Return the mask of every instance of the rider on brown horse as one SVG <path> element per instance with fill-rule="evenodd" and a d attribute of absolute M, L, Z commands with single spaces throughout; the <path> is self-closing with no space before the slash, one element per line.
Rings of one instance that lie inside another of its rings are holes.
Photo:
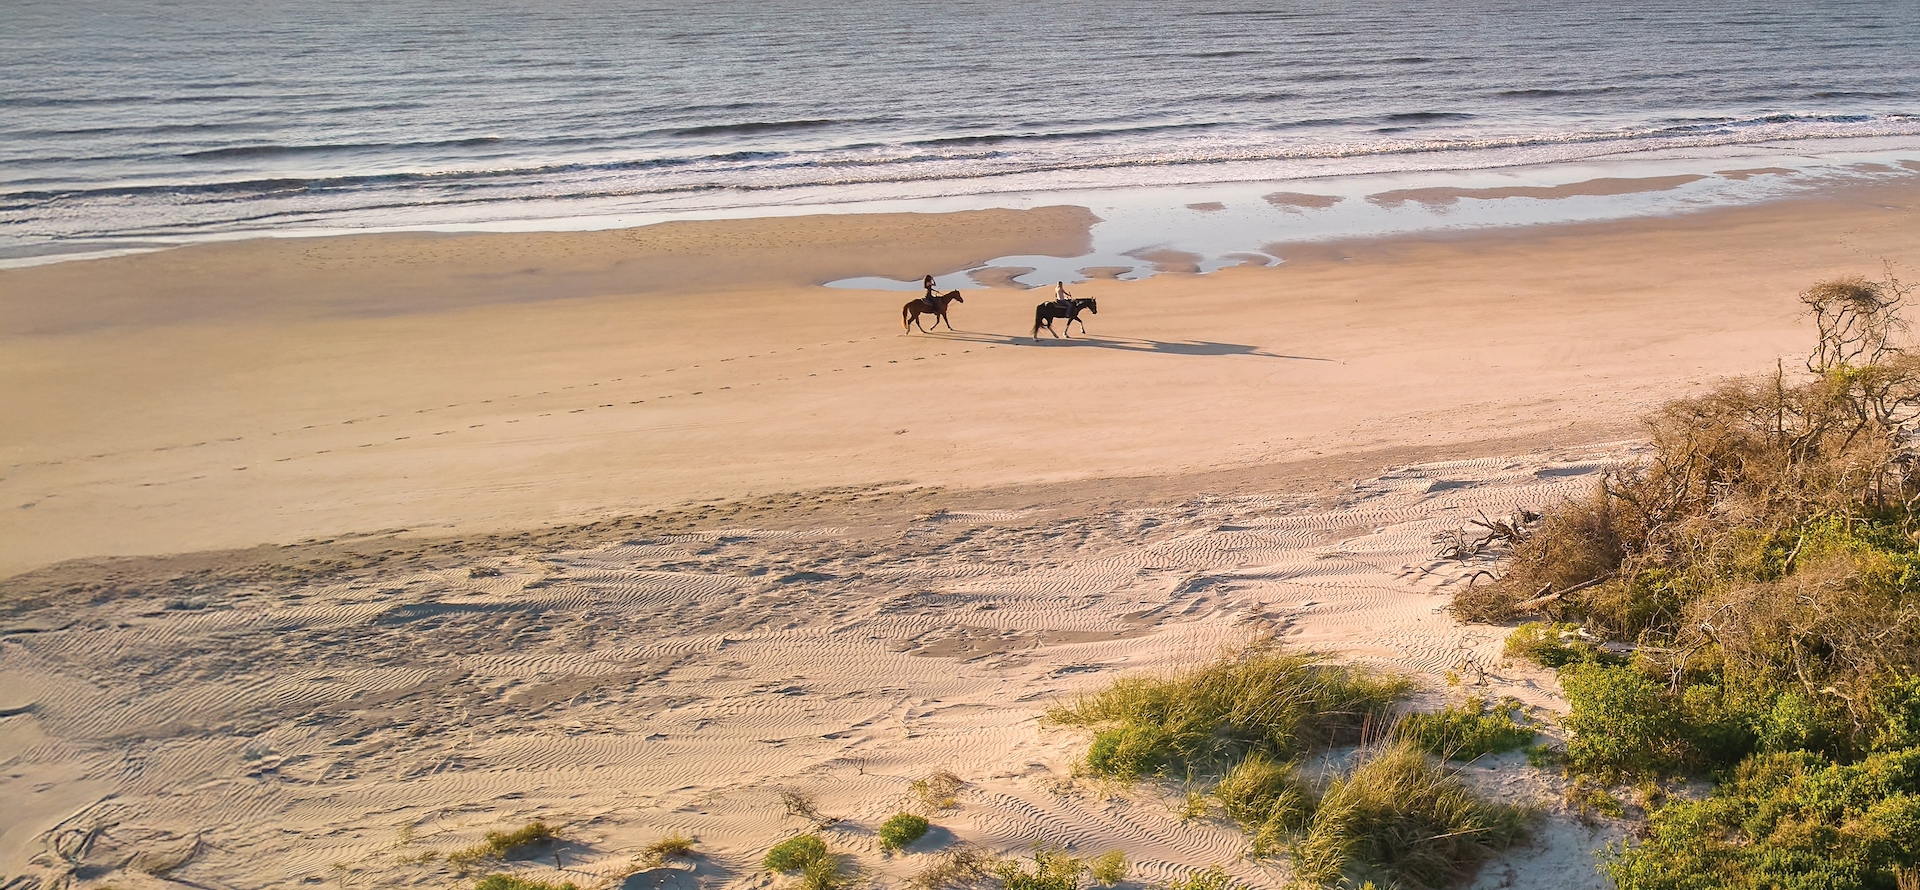
<path fill-rule="evenodd" d="M 925 313 L 934 316 L 936 329 L 941 322 L 946 322 L 948 329 L 953 329 L 947 314 L 950 303 L 957 302 L 965 303 L 958 290 L 942 294 L 935 294 L 932 276 L 928 274 L 923 281 L 923 285 L 926 289 L 926 295 L 909 302 L 902 307 L 903 329 L 910 330 L 916 326 L 926 333 L 926 328 L 921 327 L 920 316 Z"/>

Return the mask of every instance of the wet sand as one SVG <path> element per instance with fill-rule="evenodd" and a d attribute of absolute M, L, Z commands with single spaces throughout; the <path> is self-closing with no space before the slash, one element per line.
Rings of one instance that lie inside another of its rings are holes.
<path fill-rule="evenodd" d="M 1794 294 L 1819 277 L 1864 273 L 1916 256 L 1915 187 L 1891 184 L 1751 207 L 1655 219 L 1271 247 L 1284 264 L 1076 285 L 1101 303 L 1083 339 L 1030 341 L 1035 292 L 981 288 L 951 312 L 956 333 L 902 334 L 899 293 L 820 289 L 822 281 L 881 272 L 903 279 L 962 270 L 993 256 L 1080 251 L 1092 217 L 1075 208 L 961 214 L 691 222 L 615 232 L 261 240 L 0 272 L 0 456 L 0 573 L 86 556 L 243 546 L 373 530 L 484 531 L 576 520 L 704 499 L 893 481 L 961 488 L 1117 476 L 1170 475 L 1356 451 L 1602 427 L 1629 435 L 1639 409 L 1721 376 L 1757 372 L 1806 345 Z"/>

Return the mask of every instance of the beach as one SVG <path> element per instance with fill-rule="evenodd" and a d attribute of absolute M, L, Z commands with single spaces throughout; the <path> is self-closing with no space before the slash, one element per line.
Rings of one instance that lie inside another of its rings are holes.
<path fill-rule="evenodd" d="M 1280 265 L 1073 285 L 1101 302 L 1083 337 L 1030 339 L 1037 294 L 1010 287 L 968 289 L 951 314 L 954 332 L 902 334 L 899 308 L 911 293 L 820 289 L 821 282 L 865 275 L 948 274 L 1005 255 L 1073 255 L 1085 249 L 1086 212 L 1069 207 L 904 217 L 826 216 L 680 223 L 624 231 L 265 239 L 0 271 L 5 372 L 0 570 L 16 572 L 68 558 L 239 547 L 374 530 L 495 531 L 720 499 L 880 482 L 965 488 L 1191 473 L 1333 454 L 1517 438 L 1558 444 L 1629 437 L 1643 408 L 1727 376 L 1761 372 L 1805 349 L 1795 294 L 1818 278 L 1869 273 L 1910 255 L 1914 185 L 1899 179 L 1800 199 L 1659 218 L 1271 247 Z"/>
<path fill-rule="evenodd" d="M 1920 182 L 1894 174 L 1770 202 L 1640 218 L 1268 244 L 1266 261 L 1197 275 L 1177 251 L 1154 256 L 1160 275 L 1070 284 L 1100 306 L 1069 339 L 1031 333 L 1036 291 L 996 258 L 1085 256 L 1098 218 L 1085 207 L 706 220 L 590 232 L 389 234 L 247 240 L 0 271 L 0 572 L 8 609 L 0 650 L 0 793 L 17 804 L 0 835 L 5 873 L 144 887 L 169 875 L 205 886 L 448 884 L 447 854 L 538 817 L 563 829 L 555 860 L 509 864 L 542 880 L 645 888 L 763 887 L 765 847 L 807 826 L 778 795 L 801 792 L 834 820 L 824 833 L 882 884 L 907 880 L 952 842 L 1016 854 L 1037 844 L 1127 852 L 1142 887 L 1218 863 L 1251 887 L 1283 886 L 1284 868 L 1240 857 L 1245 838 L 1219 821 L 1185 819 L 1161 790 L 1112 788 L 1075 773 L 1085 737 L 1039 720 L 1043 710 L 1125 675 L 1164 674 L 1261 637 L 1416 676 L 1431 702 L 1453 695 L 1442 676 L 1551 714 L 1562 704 L 1549 673 L 1502 657 L 1503 628 L 1461 625 L 1444 610 L 1449 594 L 1492 563 L 1436 558 L 1435 534 L 1577 494 L 1638 453 L 1641 413 L 1671 398 L 1800 361 L 1811 338 L 1795 295 L 1818 279 L 1911 268 Z M 1551 777 L 1513 755 L 1467 768 L 1487 793 L 1547 808 L 1535 843 L 1487 867 L 1478 886 L 1603 886 L 1592 857 L 1626 829 L 1567 810 Z M 925 846 L 883 856 L 871 832 L 917 780 L 945 768 L 966 782 Z M 907 282 L 927 274 L 971 277 L 945 331 L 901 331 L 902 291 L 821 287 L 865 275 Z M 696 837 L 700 858 L 643 868 L 636 851 L 672 831 Z M 1381 201 L 1553 200 L 1528 194 L 1388 196 Z"/>
<path fill-rule="evenodd" d="M 1920 268 L 1920 8 L 1910 4 L 1505 4 L 966 3 L 369 3 L 14 0 L 0 34 L 0 696 L 0 890 L 316 887 L 529 890 L 1233 890 L 1920 886 L 1912 762 L 1920 755 L 1920 501 L 1912 438 L 1920 388 L 1901 314 Z M 1039 324 L 1056 289 L 1080 300 L 1077 319 Z M 924 279 L 952 302 L 911 322 Z"/>

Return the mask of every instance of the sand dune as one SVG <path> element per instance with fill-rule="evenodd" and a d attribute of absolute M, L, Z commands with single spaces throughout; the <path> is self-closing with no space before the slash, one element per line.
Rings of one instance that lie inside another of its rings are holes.
<path fill-rule="evenodd" d="M 824 835 L 878 874 L 901 880 L 927 865 L 943 844 L 965 841 L 1014 854 L 1037 845 L 1126 850 L 1143 885 L 1218 862 L 1254 888 L 1282 886 L 1284 866 L 1244 860 L 1245 836 L 1212 820 L 1182 820 L 1175 798 L 1146 786 L 1131 793 L 1073 778 L 1084 738 L 1038 721 L 1044 708 L 1129 673 L 1165 673 L 1261 635 L 1428 678 L 1450 670 L 1548 707 L 1545 680 L 1500 662 L 1501 629 L 1457 626 L 1441 609 L 1477 563 L 1435 559 L 1432 535 L 1476 516 L 1543 504 L 1579 491 L 1629 451 L 1615 447 L 1412 465 L 1340 489 L 1255 491 L 1102 508 L 1081 499 L 986 509 L 902 501 L 887 519 L 788 509 L 786 527 L 707 525 L 679 532 L 658 517 L 593 530 L 599 541 L 540 547 L 517 538 L 382 544 L 380 565 L 285 581 L 247 552 L 196 574 L 165 561 L 122 569 L 106 593 L 62 585 L 60 570 L 16 580 L 41 594 L 10 615 L 4 661 L 13 717 L 4 719 L 9 801 L 58 786 L 61 806 L 8 833 L 2 855 L 8 873 L 123 881 L 143 863 L 185 857 L 170 876 L 214 888 L 317 881 L 442 887 L 452 878 L 442 856 L 537 816 L 564 828 L 560 858 L 509 866 L 545 880 L 623 880 L 639 847 L 672 830 L 700 838 L 700 873 L 649 870 L 626 886 L 762 887 L 757 858 L 769 844 L 805 827 L 780 805 L 780 790 L 808 794 L 835 822 Z M 903 856 L 882 857 L 872 829 L 901 805 L 908 783 L 942 767 L 967 780 L 958 808 L 933 814 L 941 831 Z M 1561 814 L 1532 848 L 1487 874 L 1577 865 L 1599 841 Z M 1512 764 L 1475 773 L 1499 793 L 1550 805 L 1538 776 L 1510 786 Z M 1589 864 L 1559 886 L 1598 886 Z"/>

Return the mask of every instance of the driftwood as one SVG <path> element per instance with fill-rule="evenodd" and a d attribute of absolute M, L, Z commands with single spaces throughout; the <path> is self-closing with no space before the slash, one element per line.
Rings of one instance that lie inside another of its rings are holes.
<path fill-rule="evenodd" d="M 1608 579 L 1606 575 L 1570 586 L 1558 591 L 1554 591 L 1552 582 L 1548 582 L 1531 598 L 1515 604 L 1514 608 L 1519 611 L 1528 612 L 1538 611 L 1556 602 L 1569 595 L 1598 585 Z"/>
<path fill-rule="evenodd" d="M 1510 516 L 1496 519 L 1487 517 L 1483 511 L 1477 519 L 1469 520 L 1469 525 L 1437 534 L 1431 539 L 1434 543 L 1442 545 L 1436 553 L 1437 558 L 1465 560 L 1488 552 L 1503 551 L 1526 540 L 1542 516 L 1538 513 L 1521 508 Z M 1481 530 L 1478 534 L 1470 530 L 1470 526 Z"/>

